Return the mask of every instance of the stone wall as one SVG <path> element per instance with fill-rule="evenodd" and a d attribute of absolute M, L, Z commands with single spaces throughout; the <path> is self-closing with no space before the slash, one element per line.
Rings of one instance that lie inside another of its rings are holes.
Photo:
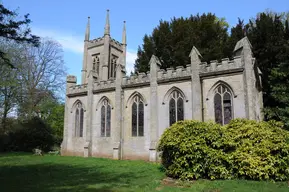
<path fill-rule="evenodd" d="M 191 64 L 174 68 L 160 69 L 160 62 L 158 58 L 153 55 L 150 64 L 150 71 L 145 73 L 140 73 L 127 77 L 123 75 L 121 67 L 117 67 L 117 79 L 89 81 L 91 84 L 76 85 L 76 78 L 73 76 L 68 76 L 67 81 L 67 98 L 66 96 L 64 139 L 62 147 L 63 154 L 72 155 L 79 155 L 84 153 L 84 146 L 87 145 L 86 129 L 90 129 L 91 137 L 91 150 L 89 154 L 92 156 L 115 158 L 119 156 L 114 153 L 121 153 L 120 158 L 125 159 L 141 159 L 145 160 L 156 161 L 155 152 L 156 143 L 166 128 L 169 127 L 169 106 L 168 97 L 173 90 L 177 90 L 183 95 L 184 101 L 184 119 L 197 119 L 205 121 L 214 120 L 214 90 L 219 84 L 223 84 L 230 88 L 232 94 L 233 112 L 233 118 L 248 118 L 248 113 L 256 114 L 253 119 L 261 120 L 262 96 L 262 91 L 253 85 L 258 83 L 260 72 L 254 77 L 253 72 L 255 60 L 248 50 L 245 53 L 240 46 L 235 53 L 239 53 L 231 60 L 225 58 L 220 61 L 213 60 L 208 63 L 201 62 L 201 55 L 194 46 L 190 54 L 191 60 Z M 140 95 L 144 103 L 144 136 L 140 137 L 132 137 L 131 114 L 132 98 L 136 95 Z M 92 114 L 91 125 L 86 126 L 86 122 L 87 115 L 85 111 L 84 115 L 84 138 L 74 138 L 74 115 L 73 104 L 79 100 L 84 104 L 85 108 L 89 107 Z M 100 105 L 103 98 L 107 98 L 112 107 L 111 116 L 111 137 L 100 137 Z M 121 45 L 117 42 L 112 40 L 117 48 Z M 100 39 L 93 43 L 100 43 L 103 39 Z M 92 102 L 87 102 L 88 97 L 91 98 Z M 92 106 L 85 106 L 87 103 L 92 103 Z M 121 119 L 121 124 L 117 123 L 117 119 Z M 242 45 L 246 45 L 246 40 L 241 40 L 244 41 Z M 120 103 L 121 107 L 114 108 Z M 119 66 L 124 64 L 118 63 Z"/>

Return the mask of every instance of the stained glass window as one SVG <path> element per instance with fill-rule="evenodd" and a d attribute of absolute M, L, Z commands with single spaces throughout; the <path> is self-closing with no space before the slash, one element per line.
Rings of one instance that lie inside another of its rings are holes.
<path fill-rule="evenodd" d="M 75 115 L 75 136 L 78 136 L 79 122 L 79 110 L 77 107 Z"/>
<path fill-rule="evenodd" d="M 111 109 L 110 105 L 107 105 L 107 112 L 106 127 L 106 136 L 109 137 L 110 137 L 111 123 Z"/>
<path fill-rule="evenodd" d="M 144 105 L 142 101 L 140 101 L 138 105 L 138 111 L 139 109 L 138 114 L 138 121 L 139 119 L 138 124 L 138 136 L 144 136 Z"/>
<path fill-rule="evenodd" d="M 184 100 L 182 94 L 178 91 L 176 90 L 172 92 L 169 98 L 170 98 L 169 103 L 169 122 L 170 126 L 176 122 L 182 120 L 184 120 Z"/>
<path fill-rule="evenodd" d="M 83 127 L 84 115 L 84 111 L 81 103 L 79 103 L 81 102 L 77 103 L 76 107 L 75 116 L 75 136 L 78 137 L 83 137 Z"/>
<path fill-rule="evenodd" d="M 137 104 L 134 102 L 132 106 L 132 136 L 137 136 L 137 121 L 138 117 L 137 114 Z"/>
<path fill-rule="evenodd" d="M 111 133 L 111 105 L 110 107 L 109 103 L 107 99 L 105 99 L 102 101 L 101 112 L 101 137 L 110 137 Z"/>
<path fill-rule="evenodd" d="M 216 88 L 214 99 L 215 120 L 218 123 L 222 125 L 227 124 L 229 123 L 232 118 L 232 95 L 229 89 L 225 86 L 223 85 L 221 85 Z"/>
<path fill-rule="evenodd" d="M 176 121 L 176 110 L 175 101 L 172 97 L 170 100 L 169 106 L 170 110 L 169 109 L 170 117 L 170 125 L 174 124 Z"/>
<path fill-rule="evenodd" d="M 222 124 L 222 100 L 221 95 L 217 93 L 217 95 L 216 93 L 214 98 L 215 118 L 215 122 L 218 123 Z"/>
<path fill-rule="evenodd" d="M 132 136 L 144 136 L 144 104 L 141 98 L 138 95 L 133 98 L 132 111 Z"/>
<path fill-rule="evenodd" d="M 102 106 L 101 109 L 101 136 L 104 137 L 105 135 L 105 106 Z"/>
<path fill-rule="evenodd" d="M 80 110 L 80 123 L 79 136 L 82 137 L 83 137 L 83 125 L 84 115 L 84 111 L 82 107 Z"/>

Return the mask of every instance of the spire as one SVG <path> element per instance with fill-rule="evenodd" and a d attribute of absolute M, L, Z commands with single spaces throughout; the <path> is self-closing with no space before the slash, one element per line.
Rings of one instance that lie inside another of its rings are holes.
<path fill-rule="evenodd" d="M 105 30 L 104 35 L 110 35 L 110 28 L 109 15 L 109 9 L 107 9 L 107 14 L 106 19 Z"/>
<path fill-rule="evenodd" d="M 122 22 L 125 23 L 123 25 L 123 29 L 122 40 L 122 44 L 126 45 L 126 21 Z"/>
<path fill-rule="evenodd" d="M 85 34 L 85 41 L 89 41 L 90 35 L 90 17 L 88 17 L 88 20 Z"/>

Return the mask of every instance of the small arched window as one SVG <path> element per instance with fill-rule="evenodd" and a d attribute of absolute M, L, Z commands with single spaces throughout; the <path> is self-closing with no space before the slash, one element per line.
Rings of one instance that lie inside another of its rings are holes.
<path fill-rule="evenodd" d="M 141 99 L 138 95 L 133 98 L 132 109 L 132 136 L 144 136 L 144 104 L 142 99 Z"/>
<path fill-rule="evenodd" d="M 215 89 L 214 102 L 215 118 L 215 122 L 221 124 L 221 125 L 228 124 L 232 118 L 232 94 L 230 90 L 225 86 L 224 85 L 220 85 Z"/>
<path fill-rule="evenodd" d="M 78 102 L 80 103 L 77 103 L 76 107 L 75 116 L 75 137 L 83 137 L 83 126 L 84 112 L 83 108 L 82 103 Z"/>
<path fill-rule="evenodd" d="M 111 107 L 107 99 L 105 99 L 102 101 L 101 110 L 101 137 L 110 137 L 111 127 Z"/>
<path fill-rule="evenodd" d="M 184 120 L 184 99 L 182 95 L 179 91 L 176 90 L 172 92 L 169 98 L 169 122 L 170 126 L 176 122 L 182 120 Z"/>

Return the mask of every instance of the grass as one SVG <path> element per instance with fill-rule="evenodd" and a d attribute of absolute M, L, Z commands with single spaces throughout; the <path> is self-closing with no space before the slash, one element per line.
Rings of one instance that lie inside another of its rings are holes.
<path fill-rule="evenodd" d="M 0 155 L 0 175 L 1 191 L 6 192 L 11 192 L 15 191 L 20 192 L 24 191 L 35 192 L 72 192 L 76 191 L 80 192 L 84 191 L 91 192 L 146 192 L 162 191 L 169 192 L 187 191 L 194 192 L 262 192 L 288 192 L 289 188 L 287 182 L 264 182 L 239 180 L 215 181 L 200 180 L 190 183 L 170 184 L 162 181 L 165 177 L 158 164 L 151 163 L 140 161 L 119 161 L 107 159 L 97 158 L 69 157 L 55 156 L 34 156 L 30 154 L 12 153 Z"/>

